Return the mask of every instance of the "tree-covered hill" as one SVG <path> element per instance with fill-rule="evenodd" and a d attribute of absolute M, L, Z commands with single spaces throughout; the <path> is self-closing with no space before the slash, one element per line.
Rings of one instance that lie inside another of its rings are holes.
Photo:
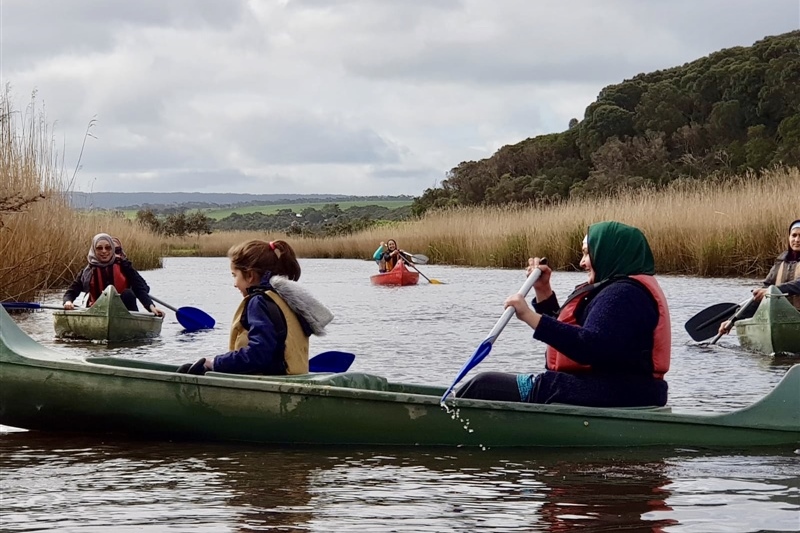
<path fill-rule="evenodd" d="M 679 67 L 638 75 L 631 79 L 602 89 L 596 100 L 586 108 L 583 120 L 572 119 L 566 131 L 527 139 L 517 144 L 504 146 L 488 159 L 463 162 L 450 171 L 440 187 L 428 189 L 414 202 L 413 211 L 419 215 L 429 208 L 462 205 L 498 205 L 516 202 L 558 202 L 570 197 L 612 193 L 617 189 L 647 185 L 659 186 L 681 177 L 701 178 L 722 173 L 741 173 L 749 169 L 758 170 L 777 164 L 800 165 L 800 30 L 763 39 L 751 46 L 725 49 Z"/>

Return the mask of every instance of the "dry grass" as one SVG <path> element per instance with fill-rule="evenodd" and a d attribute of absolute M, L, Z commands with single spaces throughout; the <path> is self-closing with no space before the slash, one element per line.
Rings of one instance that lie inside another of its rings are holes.
<path fill-rule="evenodd" d="M 759 276 L 765 274 L 778 252 L 785 249 L 789 223 L 800 215 L 800 171 L 795 168 L 779 168 L 761 174 L 720 181 L 675 182 L 665 191 L 646 190 L 632 191 L 619 197 L 576 201 L 551 207 L 468 208 L 434 212 L 419 220 L 374 228 L 355 235 L 324 239 L 303 239 L 256 232 L 223 232 L 197 238 L 167 240 L 166 252 L 188 255 L 221 256 L 234 244 L 250 238 L 284 239 L 291 243 L 299 257 L 338 258 L 370 258 L 380 241 L 395 238 L 402 250 L 429 255 L 432 262 L 460 265 L 521 268 L 531 255 L 547 256 L 554 267 L 564 269 L 577 268 L 582 240 L 589 224 L 605 220 L 616 220 L 641 228 L 652 246 L 658 272 L 710 276 Z"/>
<path fill-rule="evenodd" d="M 641 228 L 649 239 L 659 273 L 679 273 L 706 276 L 763 275 L 786 244 L 789 223 L 800 215 L 800 172 L 797 168 L 771 170 L 759 176 L 746 176 L 728 181 L 678 182 L 664 191 L 633 191 L 620 197 L 578 201 L 543 209 L 521 208 L 495 209 L 483 208 L 448 211 L 432 214 L 410 228 L 409 235 L 398 234 L 398 239 L 409 240 L 435 261 L 483 266 L 520 267 L 530 255 L 546 255 L 556 267 L 567 268 L 577 265 L 580 257 L 580 244 L 589 224 L 605 220 L 616 220 Z M 426 240 L 421 236 L 422 228 L 435 228 Z"/>
<path fill-rule="evenodd" d="M 80 214 L 69 207 L 65 191 L 69 190 L 63 166 L 63 160 L 53 148 L 51 136 L 44 115 L 37 112 L 33 100 L 22 115 L 11 107 L 8 91 L 0 96 L 0 222 L 0 300 L 33 300 L 39 291 L 64 286 L 86 263 L 86 257 L 93 234 L 103 231 L 119 236 L 128 249 L 136 249 L 133 259 L 138 268 L 143 268 L 161 265 L 160 247 L 136 246 L 146 232 L 121 218 Z"/>

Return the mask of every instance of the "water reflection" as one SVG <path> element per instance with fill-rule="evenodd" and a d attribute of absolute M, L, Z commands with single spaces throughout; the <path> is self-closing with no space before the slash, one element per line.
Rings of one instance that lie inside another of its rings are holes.
<path fill-rule="evenodd" d="M 0 525 L 5 532 L 52 528 L 62 531 L 381 531 L 622 531 L 718 531 L 797 530 L 798 496 L 797 457 L 788 450 L 770 450 L 770 455 L 731 454 L 719 455 L 686 450 L 612 451 L 548 451 L 522 452 L 495 450 L 489 452 L 420 450 L 283 449 L 120 441 L 100 442 L 79 437 L 58 438 L 29 433 L 0 435 L 0 493 L 2 497 Z"/>

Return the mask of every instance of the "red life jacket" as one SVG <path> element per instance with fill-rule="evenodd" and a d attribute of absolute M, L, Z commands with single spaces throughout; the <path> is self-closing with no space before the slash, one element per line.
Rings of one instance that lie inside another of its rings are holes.
<path fill-rule="evenodd" d="M 661 379 L 669 369 L 671 349 L 671 325 L 669 312 L 665 296 L 654 277 L 649 275 L 634 275 L 629 277 L 641 283 L 653 297 L 657 304 L 659 318 L 654 333 L 654 343 L 652 357 L 654 377 Z M 548 370 L 572 373 L 588 372 L 592 370 L 590 365 L 579 364 L 549 345 L 546 352 L 546 366 Z M 559 312 L 558 321 L 569 324 L 577 324 L 576 311 L 578 306 L 582 299 L 576 297 L 566 302 Z"/>
<path fill-rule="evenodd" d="M 113 275 L 113 284 L 118 293 L 120 293 L 129 288 L 128 281 L 122 272 L 120 262 L 116 262 L 109 267 L 93 267 L 89 284 L 89 292 L 88 306 L 93 305 L 102 292 L 111 283 L 106 283 L 108 274 Z"/>

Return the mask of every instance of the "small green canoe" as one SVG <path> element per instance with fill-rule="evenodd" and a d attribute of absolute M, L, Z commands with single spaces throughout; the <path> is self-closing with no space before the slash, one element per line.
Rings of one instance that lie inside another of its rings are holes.
<path fill-rule="evenodd" d="M 161 331 L 163 319 L 150 313 L 128 311 L 114 286 L 108 286 L 93 305 L 86 309 L 67 311 L 57 311 L 53 313 L 56 336 L 60 338 L 72 338 L 94 340 L 105 340 L 111 342 L 123 342 L 157 337 Z"/>
<path fill-rule="evenodd" d="M 212 372 L 202 376 L 175 373 L 177 366 L 116 357 L 82 358 L 43 347 L 23 332 L 0 307 L 0 424 L 34 430 L 132 434 L 154 438 L 283 444 L 348 445 L 537 447 L 662 446 L 732 447 L 800 444 L 800 365 L 795 365 L 772 391 L 749 407 L 724 413 L 676 413 L 667 408 L 616 409 L 455 399 L 455 410 L 448 413 L 438 404 L 445 387 L 391 383 L 382 377 L 354 372 L 283 377 L 232 375 Z"/>
<path fill-rule="evenodd" d="M 785 297 L 776 286 L 771 286 L 752 318 L 736 321 L 736 330 L 740 344 L 744 349 L 765 355 L 782 354 L 800 354 L 800 313 Z"/>

